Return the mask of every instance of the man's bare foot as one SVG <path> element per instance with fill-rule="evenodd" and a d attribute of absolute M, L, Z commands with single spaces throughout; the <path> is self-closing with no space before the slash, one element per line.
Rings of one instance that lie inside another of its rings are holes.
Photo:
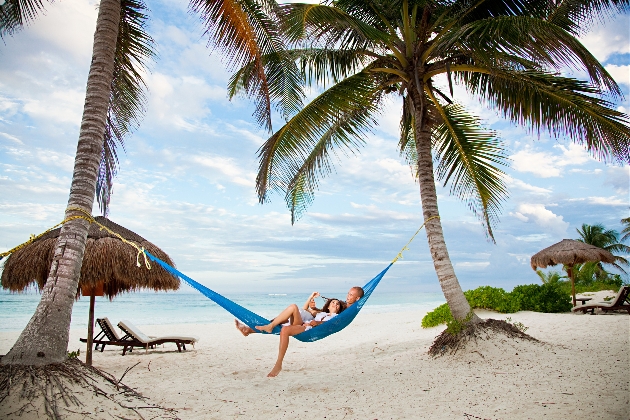
<path fill-rule="evenodd" d="M 255 328 L 260 331 L 268 333 L 272 333 L 273 328 L 271 323 L 267 325 L 263 326 L 256 326 Z"/>
<path fill-rule="evenodd" d="M 282 369 L 282 366 L 274 366 L 274 368 L 268 373 L 267 377 L 275 377 L 279 374 Z"/>
<path fill-rule="evenodd" d="M 254 332 L 256 332 L 247 326 L 241 323 L 236 319 L 235 320 L 235 324 L 237 329 L 245 336 L 247 336 Z"/>

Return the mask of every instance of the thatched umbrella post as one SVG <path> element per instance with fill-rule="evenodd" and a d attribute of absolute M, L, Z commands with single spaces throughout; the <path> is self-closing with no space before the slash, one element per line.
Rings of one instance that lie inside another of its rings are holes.
<path fill-rule="evenodd" d="M 110 300 L 120 293 L 135 291 L 139 289 L 152 289 L 156 291 L 177 290 L 180 284 L 180 280 L 156 264 L 150 267 L 140 263 L 137 248 L 122 241 L 118 236 L 122 236 L 125 240 L 145 249 L 155 256 L 173 266 L 174 264 L 168 255 L 155 245 L 137 234 L 101 216 L 95 218 L 96 223 L 92 223 L 89 228 L 84 258 L 82 264 L 77 298 L 81 295 L 90 297 L 90 302 L 86 359 L 86 364 L 91 365 L 94 323 L 95 296 L 108 296 Z M 0 281 L 3 288 L 15 292 L 23 291 L 34 282 L 41 291 L 47 279 L 53 259 L 56 242 L 60 232 L 60 228 L 51 231 L 10 255 L 6 260 Z M 108 228 L 102 230 L 99 224 Z"/>
<path fill-rule="evenodd" d="M 88 329 L 87 343 L 86 356 L 86 364 L 91 367 L 92 364 L 92 349 L 94 329 L 94 315 L 95 295 L 91 293 L 90 298 Z"/>
<path fill-rule="evenodd" d="M 565 239 L 560 242 L 555 244 L 540 251 L 531 257 L 530 265 L 534 271 L 537 267 L 544 268 L 550 265 L 562 264 L 565 266 L 571 282 L 572 290 L 573 306 L 576 306 L 574 271 L 573 269 L 575 264 L 579 264 L 587 262 L 600 262 L 610 263 L 614 262 L 614 256 L 609 252 L 601 248 L 578 241 L 569 239 Z"/>

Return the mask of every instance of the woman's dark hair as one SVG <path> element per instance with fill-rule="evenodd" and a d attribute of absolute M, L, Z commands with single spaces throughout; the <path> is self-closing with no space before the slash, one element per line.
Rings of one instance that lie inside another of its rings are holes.
<path fill-rule="evenodd" d="M 346 306 L 343 301 L 339 300 L 341 299 L 331 298 L 333 299 L 328 299 L 322 308 L 322 312 L 328 312 L 329 306 L 332 301 L 338 301 L 340 305 L 339 311 L 337 314 L 341 313 L 342 311 L 346 309 Z"/>

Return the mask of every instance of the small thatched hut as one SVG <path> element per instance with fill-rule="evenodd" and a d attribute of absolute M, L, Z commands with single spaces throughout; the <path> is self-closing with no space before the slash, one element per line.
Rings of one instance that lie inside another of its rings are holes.
<path fill-rule="evenodd" d="M 97 224 L 92 223 L 89 229 L 78 289 L 97 289 L 102 283 L 104 295 L 112 298 L 120 293 L 134 291 L 140 289 L 152 289 L 156 291 L 177 290 L 180 284 L 179 280 L 156 264 L 152 265 L 149 271 L 141 260 L 141 267 L 137 266 L 137 250 L 105 230 L 101 230 Z M 34 283 L 41 290 L 47 279 L 52 262 L 56 243 L 61 227 L 50 232 L 23 248 L 10 255 L 6 260 L 0 281 L 3 288 L 16 292 L 23 291 Z M 170 265 L 175 265 L 168 255 L 155 245 L 137 234 L 99 215 L 95 220 L 130 241 L 134 242 Z"/>
<path fill-rule="evenodd" d="M 81 295 L 80 290 L 85 295 L 90 296 L 90 306 L 86 363 L 91 364 L 91 349 L 94 320 L 94 297 L 105 295 L 111 299 L 120 293 L 135 291 L 139 289 L 152 289 L 156 291 L 177 290 L 181 281 L 156 264 L 152 265 L 150 270 L 146 267 L 142 255 L 139 268 L 137 249 L 122 241 L 115 235 L 103 229 L 97 223 L 92 223 L 89 228 L 85 252 L 81 270 L 77 298 Z M 34 283 L 40 290 L 45 286 L 53 258 L 56 244 L 61 228 L 49 232 L 28 245 L 16 251 L 5 260 L 4 267 L 0 281 L 2 288 L 15 292 L 21 292 Z M 103 217 L 94 217 L 98 223 L 148 251 L 155 256 L 174 267 L 173 262 L 168 255 L 155 245 L 137 234 Z"/>
<path fill-rule="evenodd" d="M 614 256 L 609 252 L 601 248 L 575 240 L 565 239 L 560 242 L 550 246 L 540 251 L 531 257 L 530 264 L 534 271 L 538 267 L 545 268 L 550 265 L 562 264 L 566 266 L 571 281 L 573 300 L 574 307 L 576 303 L 573 270 L 574 264 L 580 264 L 588 262 L 600 262 L 610 263 L 614 262 Z"/>

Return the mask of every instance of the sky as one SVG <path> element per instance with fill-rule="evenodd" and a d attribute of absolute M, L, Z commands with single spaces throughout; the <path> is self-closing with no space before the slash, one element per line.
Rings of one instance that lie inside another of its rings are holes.
<path fill-rule="evenodd" d="M 208 45 L 198 18 L 188 13 L 186 0 L 152 0 L 149 31 L 156 41 L 158 55 L 145 78 L 149 89 L 146 113 L 139 129 L 128 137 L 111 199 L 110 219 L 140 234 L 166 251 L 184 273 L 219 292 L 294 293 L 314 290 L 336 292 L 365 283 L 387 266 L 422 223 L 419 188 L 397 148 L 401 102 L 391 99 L 359 154 L 338 156 L 333 173 L 323 179 L 312 206 L 293 227 L 282 196 L 274 195 L 270 204 L 259 205 L 256 194 L 257 150 L 270 134 L 256 125 L 251 102 L 246 98 L 227 99 L 226 87 L 230 74 L 220 54 Z M 97 12 L 94 0 L 62 0 L 46 6 L 46 13 L 0 45 L 0 251 L 8 250 L 61 221 L 67 201 L 83 105 Z M 620 219 L 629 216 L 630 169 L 593 160 L 582 147 L 544 133 L 539 135 L 505 122 L 498 114 L 457 88 L 454 98 L 480 117 L 485 126 L 498 131 L 512 163 L 505 171 L 509 194 L 494 230 L 496 245 L 488 241 L 481 225 L 464 203 L 449 195 L 449 188 L 438 185 L 438 201 L 447 246 L 463 290 L 487 284 L 511 290 L 515 285 L 541 282 L 528 263 L 532 254 L 565 238 L 577 238 L 576 229 L 584 223 L 601 223 L 611 229 L 621 230 Z M 630 19 L 626 13 L 603 22 L 594 22 L 580 40 L 602 63 L 619 84 L 626 97 L 615 105 L 626 114 L 630 109 Z M 433 267 L 424 232 L 420 233 L 378 288 L 383 292 L 440 292 Z M 274 128 L 282 126 L 276 118 Z"/>

